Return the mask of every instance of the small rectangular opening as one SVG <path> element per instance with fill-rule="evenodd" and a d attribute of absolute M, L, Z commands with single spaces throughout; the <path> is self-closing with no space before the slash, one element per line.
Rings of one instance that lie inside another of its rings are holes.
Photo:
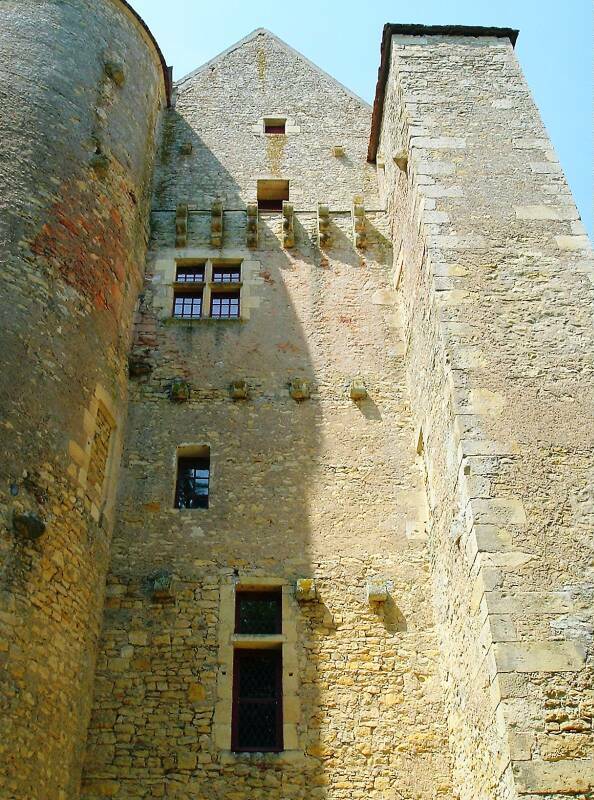
<path fill-rule="evenodd" d="M 179 456 L 177 464 L 177 475 L 175 499 L 175 507 L 181 509 L 209 508 L 210 454 L 209 447 L 200 447 L 198 455 L 187 455 Z"/>
<path fill-rule="evenodd" d="M 241 283 L 241 266 L 239 265 L 228 264 L 226 265 L 213 266 L 213 274 L 212 279 L 214 283 Z"/>
<path fill-rule="evenodd" d="M 236 595 L 235 618 L 235 632 L 239 634 L 273 635 L 282 633 L 282 593 L 280 588 L 268 591 L 237 591 Z"/>
<path fill-rule="evenodd" d="M 176 283 L 199 283 L 204 282 L 205 274 L 205 264 L 195 265 L 190 266 L 182 265 L 178 265 L 176 269 L 176 275 L 175 279 Z"/>
<path fill-rule="evenodd" d="M 289 180 L 257 180 L 257 195 L 258 207 L 260 211 L 282 211 L 282 203 L 289 200 Z"/>
<path fill-rule="evenodd" d="M 264 130 L 265 134 L 278 135 L 286 135 L 286 120 L 281 118 L 268 118 L 264 120 Z"/>
<path fill-rule="evenodd" d="M 232 749 L 236 752 L 280 752 L 283 748 L 282 681 L 282 653 L 281 649 L 261 650 L 240 650 L 234 652 L 232 723 Z"/>
<path fill-rule="evenodd" d="M 214 292 L 211 296 L 211 301 L 210 316 L 214 319 L 238 319 L 240 316 L 240 289 L 230 292 Z"/>
<path fill-rule="evenodd" d="M 201 317 L 202 311 L 202 290 L 197 290 L 193 291 L 174 291 L 173 317 L 181 319 L 196 319 Z"/>

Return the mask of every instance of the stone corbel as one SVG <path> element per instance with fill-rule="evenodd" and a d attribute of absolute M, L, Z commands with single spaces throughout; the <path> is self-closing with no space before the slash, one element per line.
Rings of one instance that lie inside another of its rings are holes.
<path fill-rule="evenodd" d="M 283 226 L 283 248 L 293 248 L 295 243 L 294 236 L 294 213 L 293 204 L 283 200 L 282 208 Z"/>
<path fill-rule="evenodd" d="M 244 400 L 248 399 L 249 395 L 249 386 L 246 380 L 242 379 L 238 379 L 231 382 L 229 389 L 230 395 L 232 399 L 237 400 Z"/>
<path fill-rule="evenodd" d="M 221 200 L 218 199 L 213 202 L 211 212 L 211 247 L 220 248 L 222 247 L 223 233 L 223 205 Z"/>
<path fill-rule="evenodd" d="M 366 245 L 365 209 L 363 203 L 363 198 L 360 196 L 355 196 L 353 200 L 352 212 L 353 234 L 353 238 L 356 249 L 364 249 Z"/>
<path fill-rule="evenodd" d="M 175 244 L 176 247 L 187 247 L 188 217 L 188 204 L 179 204 L 176 209 L 175 226 L 176 235 Z"/>
<path fill-rule="evenodd" d="M 353 401 L 358 402 L 367 399 L 368 395 L 368 391 L 365 383 L 362 377 L 355 377 L 350 384 L 349 390 L 350 396 Z"/>
<path fill-rule="evenodd" d="M 330 222 L 329 209 L 328 205 L 318 203 L 317 224 L 318 222 L 318 241 L 320 248 L 328 248 L 331 242 L 330 233 Z"/>
<path fill-rule="evenodd" d="M 252 249 L 257 248 L 258 242 L 258 207 L 257 203 L 247 203 L 247 246 Z"/>
<path fill-rule="evenodd" d="M 389 592 L 388 582 L 381 578 L 367 580 L 366 591 L 367 603 L 384 603 L 387 601 Z"/>
<path fill-rule="evenodd" d="M 289 391 L 292 398 L 297 401 L 305 400 L 310 398 L 311 391 L 309 382 L 307 380 L 300 378 L 293 378 L 289 384 Z"/>

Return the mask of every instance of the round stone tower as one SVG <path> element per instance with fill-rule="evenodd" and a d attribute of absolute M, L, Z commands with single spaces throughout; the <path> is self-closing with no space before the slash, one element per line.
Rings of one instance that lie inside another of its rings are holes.
<path fill-rule="evenodd" d="M 111 533 L 111 512 L 125 410 L 128 348 L 133 311 L 141 282 L 147 237 L 149 197 L 159 111 L 168 103 L 169 79 L 162 55 L 146 26 L 124 0 L 4 0 L 0 17 L 0 290 L 2 321 L 0 345 L 0 795 L 7 798 L 71 800 L 77 796 Z"/>

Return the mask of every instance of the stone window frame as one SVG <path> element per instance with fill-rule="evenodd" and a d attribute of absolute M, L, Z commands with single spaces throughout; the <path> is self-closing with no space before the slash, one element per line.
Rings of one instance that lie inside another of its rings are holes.
<path fill-rule="evenodd" d="M 221 752 L 221 761 L 234 761 L 253 758 L 255 754 L 248 752 L 233 752 L 232 747 L 232 724 L 234 657 L 236 649 L 282 648 L 282 719 L 283 751 L 266 753 L 257 756 L 271 759 L 305 757 L 303 750 L 300 746 L 299 731 L 301 723 L 301 709 L 298 691 L 297 630 L 296 618 L 298 613 L 293 593 L 293 584 L 282 577 L 243 576 L 229 576 L 220 586 L 219 644 L 218 655 L 217 696 L 214 716 L 213 735 L 216 748 Z M 282 599 L 282 633 L 265 635 L 235 634 L 235 596 L 237 591 L 268 591 L 280 588 Z"/>
<path fill-rule="evenodd" d="M 252 264 L 251 259 L 247 259 L 242 255 L 229 255 L 224 257 L 212 256 L 193 258 L 187 256 L 175 258 L 172 273 L 167 285 L 169 300 L 169 307 L 167 317 L 174 321 L 188 324 L 199 323 L 205 320 L 215 320 L 222 323 L 248 319 L 250 304 L 245 302 L 250 294 L 244 279 L 246 268 Z M 211 301 L 213 294 L 229 292 L 239 292 L 239 317 L 211 317 Z M 175 298 L 176 294 L 183 292 L 201 294 L 201 317 L 184 318 L 173 316 Z M 224 283 L 213 279 L 213 270 L 224 266 L 238 266 L 241 271 L 241 280 Z M 176 280 L 178 269 L 184 267 L 204 266 L 204 280 L 193 282 L 180 282 Z"/>
<path fill-rule="evenodd" d="M 257 122 L 252 125 L 252 132 L 255 134 L 264 138 L 271 136 L 272 135 L 265 132 L 265 127 L 266 121 L 277 120 L 284 120 L 285 124 L 285 131 L 284 136 L 299 134 L 301 130 L 300 126 L 296 125 L 294 119 L 287 116 L 286 113 L 278 111 L 271 111 L 258 119 Z"/>
<path fill-rule="evenodd" d="M 173 459 L 172 469 L 173 481 L 170 503 L 170 510 L 176 513 L 189 514 L 199 512 L 207 512 L 213 508 L 213 487 L 214 483 L 213 456 L 213 449 L 210 442 L 202 441 L 200 443 L 194 442 L 182 442 L 176 446 Z M 207 452 L 209 460 L 208 506 L 195 508 L 180 508 L 176 506 L 178 478 L 178 466 L 180 458 L 203 457 Z"/>
<path fill-rule="evenodd" d="M 169 249 L 161 252 L 153 258 L 149 270 L 153 271 L 152 283 L 153 307 L 159 318 L 165 324 L 184 325 L 191 326 L 203 324 L 211 317 L 202 317 L 191 320 L 176 319 L 172 317 L 174 291 L 179 287 L 179 292 L 190 287 L 199 289 L 200 283 L 177 283 L 175 279 L 178 266 L 206 265 L 209 261 L 215 265 L 241 262 L 241 279 L 240 315 L 239 320 L 217 320 L 207 324 L 234 323 L 249 321 L 252 311 L 260 307 L 266 288 L 265 281 L 261 275 L 262 262 L 255 259 L 253 252 L 246 247 L 226 248 L 224 253 L 213 254 L 211 247 L 194 247 Z M 225 285 L 217 282 L 217 288 Z M 203 294 L 203 306 L 206 301 Z M 233 283 L 234 288 L 240 284 Z"/>
<path fill-rule="evenodd" d="M 68 450 L 71 460 L 67 471 L 78 486 L 78 494 L 89 503 L 91 517 L 96 522 L 100 521 L 102 513 L 112 513 L 115 500 L 115 473 L 116 455 L 121 449 L 120 435 L 115 407 L 110 396 L 101 384 L 97 384 L 88 408 L 84 409 L 83 422 L 84 442 L 82 444 L 75 440 L 69 440 Z M 99 493 L 88 484 L 88 475 L 96 433 L 99 410 L 111 426 L 107 456 L 103 472 L 103 479 Z"/>

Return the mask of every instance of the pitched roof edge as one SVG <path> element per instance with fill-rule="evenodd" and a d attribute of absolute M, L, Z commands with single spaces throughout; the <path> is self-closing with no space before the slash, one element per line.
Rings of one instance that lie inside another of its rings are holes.
<path fill-rule="evenodd" d="M 317 65 L 300 52 L 287 43 L 275 34 L 267 29 L 261 27 L 256 29 L 232 45 L 174 83 L 174 88 L 176 89 L 189 80 L 213 64 L 223 59 L 225 56 L 238 49 L 245 44 L 261 35 L 268 35 L 282 47 L 299 58 L 315 71 L 329 80 L 348 95 L 368 108 L 372 108 L 369 103 L 346 87 L 335 78 Z"/>
<path fill-rule="evenodd" d="M 508 38 L 514 47 L 520 31 L 507 28 L 455 25 L 437 26 L 429 26 L 418 24 L 401 24 L 387 23 L 383 29 L 381 46 L 380 50 L 381 56 L 373 108 L 371 129 L 367 160 L 375 163 L 379 141 L 385 96 L 385 90 L 389 73 L 391 53 L 391 43 L 393 35 L 423 36 L 459 36 Z"/>
<path fill-rule="evenodd" d="M 156 39 L 148 26 L 127 0 L 113 0 L 124 7 L 141 27 L 154 48 L 161 64 L 163 74 L 166 100 L 168 108 L 171 104 L 172 80 L 172 68 L 167 66 L 164 56 Z"/>

